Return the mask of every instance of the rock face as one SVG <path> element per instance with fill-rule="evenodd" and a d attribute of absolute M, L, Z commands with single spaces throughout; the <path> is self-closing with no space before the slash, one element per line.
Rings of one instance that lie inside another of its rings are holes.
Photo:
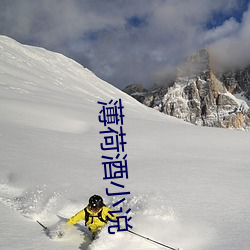
<path fill-rule="evenodd" d="M 228 71 L 221 74 L 218 74 L 218 79 L 224 83 L 229 92 L 234 94 L 241 93 L 249 100 L 250 100 L 250 66 L 249 66 L 244 69 L 228 70 Z"/>
<path fill-rule="evenodd" d="M 148 91 L 144 90 L 142 86 L 129 94 L 144 104 L 168 115 L 174 116 L 181 119 L 194 124 L 213 127 L 217 127 L 241 129 L 248 129 L 250 126 L 250 110 L 246 102 L 235 97 L 233 94 L 241 93 L 248 97 L 250 96 L 249 85 L 250 68 L 233 72 L 229 72 L 217 75 L 211 70 L 208 50 L 203 49 L 196 54 L 188 58 L 177 70 L 177 76 L 174 82 L 170 87 L 168 86 L 155 87 Z M 132 84 L 129 88 L 132 89 Z"/>
<path fill-rule="evenodd" d="M 128 86 L 124 89 L 122 90 L 126 93 L 132 96 L 137 100 L 138 100 L 138 101 L 143 103 L 144 99 L 144 95 L 145 95 L 147 91 L 148 90 L 144 89 L 143 85 L 139 84 L 132 84 Z"/>

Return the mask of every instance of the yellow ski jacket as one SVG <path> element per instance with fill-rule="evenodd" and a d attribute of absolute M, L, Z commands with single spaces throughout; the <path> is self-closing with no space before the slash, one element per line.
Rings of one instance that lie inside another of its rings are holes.
<path fill-rule="evenodd" d="M 87 207 L 83 209 L 73 216 L 67 221 L 67 224 L 69 224 L 73 225 L 82 220 L 86 220 L 85 215 L 86 215 L 85 210 L 86 209 L 89 215 L 89 218 L 86 218 L 89 220 L 85 221 L 85 222 L 91 232 L 94 233 L 96 232 L 103 227 L 104 227 L 107 221 L 106 215 L 107 216 L 112 220 L 116 220 L 116 217 L 114 213 L 113 216 L 115 217 L 113 217 L 107 212 L 112 211 L 112 210 L 105 206 L 102 207 L 98 212 L 94 212 L 89 209 L 87 205 Z M 102 216 L 101 217 L 99 220 L 98 215 L 98 214 Z M 100 212 L 101 210 L 101 214 Z"/>

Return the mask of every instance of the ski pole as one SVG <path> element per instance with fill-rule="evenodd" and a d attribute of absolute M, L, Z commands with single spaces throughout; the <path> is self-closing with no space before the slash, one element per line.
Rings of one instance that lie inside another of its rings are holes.
<path fill-rule="evenodd" d="M 37 223 L 43 227 L 45 229 L 43 230 L 48 230 L 48 228 L 42 224 L 42 223 L 37 220 Z"/>
<path fill-rule="evenodd" d="M 153 242 L 169 249 L 174 250 L 181 250 L 178 248 L 174 248 L 161 243 L 151 239 L 147 237 L 141 235 L 130 230 L 127 231 L 130 232 L 132 234 L 136 235 L 145 239 L 149 241 Z"/>

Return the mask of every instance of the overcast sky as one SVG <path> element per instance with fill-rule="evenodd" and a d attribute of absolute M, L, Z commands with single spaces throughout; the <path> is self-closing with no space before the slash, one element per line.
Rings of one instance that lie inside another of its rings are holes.
<path fill-rule="evenodd" d="M 132 83 L 142 83 L 147 87 L 153 83 L 165 78 L 169 70 L 175 66 L 182 60 L 199 49 L 210 46 L 223 63 L 250 63 L 250 15 L 249 0 L 0 0 L 0 34 L 9 36 L 22 43 L 39 46 L 62 53 L 74 59 L 103 79 L 120 88 Z"/>

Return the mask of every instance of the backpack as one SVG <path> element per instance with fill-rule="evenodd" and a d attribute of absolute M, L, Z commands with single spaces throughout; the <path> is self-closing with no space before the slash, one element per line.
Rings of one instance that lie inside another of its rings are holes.
<path fill-rule="evenodd" d="M 90 217 L 92 218 L 91 225 L 93 222 L 94 217 L 96 217 L 101 221 L 105 223 L 109 222 L 108 221 L 106 218 L 106 220 L 102 218 L 102 212 L 103 210 L 101 209 L 98 214 L 99 215 L 95 216 L 89 215 L 91 214 L 87 211 L 87 207 L 84 208 L 85 214 L 85 226 L 87 226 L 87 222 L 89 221 Z"/>

